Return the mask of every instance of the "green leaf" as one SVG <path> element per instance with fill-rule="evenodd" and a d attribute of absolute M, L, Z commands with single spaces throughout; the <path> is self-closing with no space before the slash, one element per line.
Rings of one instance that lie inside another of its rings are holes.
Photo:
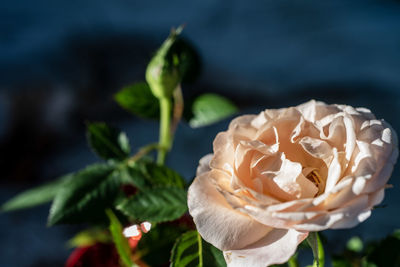
<path fill-rule="evenodd" d="M 171 53 L 174 54 L 177 61 L 179 73 L 181 77 L 182 82 L 194 82 L 200 74 L 201 68 L 201 62 L 200 57 L 196 50 L 190 42 L 180 36 L 178 36 L 171 48 Z"/>
<path fill-rule="evenodd" d="M 93 245 L 97 243 L 107 243 L 111 240 L 109 235 L 104 229 L 100 228 L 93 228 L 85 230 L 84 230 L 78 233 L 66 243 L 69 248 L 78 247 L 89 246 Z"/>
<path fill-rule="evenodd" d="M 129 267 L 138 266 L 132 261 L 131 257 L 131 254 L 129 245 L 127 239 L 122 235 L 123 228 L 117 217 L 115 215 L 110 209 L 106 209 L 106 213 L 110 221 L 110 225 L 109 228 L 116 248 L 121 259 L 125 266 Z"/>
<path fill-rule="evenodd" d="M 183 189 L 176 187 L 165 186 L 163 187 L 157 187 L 140 192 L 135 195 L 131 198 L 124 201 L 116 207 L 126 215 L 135 219 L 144 221 L 145 220 L 155 223 L 175 220 L 182 216 L 187 210 L 186 198 L 187 192 Z"/>
<path fill-rule="evenodd" d="M 227 266 L 223 255 L 222 251 L 221 251 L 212 245 L 202 240 L 203 250 L 203 258 L 204 266 L 208 266 L 225 267 Z"/>
<path fill-rule="evenodd" d="M 104 209 L 111 206 L 119 190 L 120 182 L 119 173 L 118 169 L 114 171 L 114 166 L 107 164 L 94 164 L 77 173 L 63 185 L 63 186 L 57 193 L 50 210 L 48 221 L 48 225 L 53 225 L 63 223 L 97 222 L 104 219 Z"/>
<path fill-rule="evenodd" d="M 0 209 L 2 212 L 6 212 L 11 211 L 22 209 L 29 208 L 52 201 L 56 195 L 59 190 L 67 180 L 73 176 L 70 173 L 57 179 L 51 182 L 23 192 L 15 196 L 2 205 Z"/>
<path fill-rule="evenodd" d="M 209 125 L 216 122 L 226 118 L 238 112 L 238 108 L 229 100 L 221 96 L 214 94 L 205 94 L 198 97 L 193 103 L 192 108 L 193 118 L 190 119 L 189 123 L 191 127 L 195 128 Z"/>
<path fill-rule="evenodd" d="M 181 188 L 185 188 L 185 181 L 182 176 L 173 170 L 163 165 L 159 165 L 152 162 L 138 162 L 132 166 L 127 166 L 124 170 L 123 174 L 124 182 L 131 183 L 139 189 L 144 190 L 148 189 L 154 186 L 175 186 Z"/>
<path fill-rule="evenodd" d="M 143 82 L 140 82 L 135 84 L 127 86 L 114 95 L 115 100 L 121 107 L 137 116 L 144 118 L 157 119 L 159 118 L 159 102 L 157 98 L 153 95 L 147 83 Z"/>
<path fill-rule="evenodd" d="M 324 265 L 325 259 L 323 246 L 319 236 L 317 232 L 310 232 L 307 238 L 307 241 L 312 249 L 314 257 L 313 267 L 323 267 Z"/>
<path fill-rule="evenodd" d="M 146 178 L 149 180 L 152 185 L 170 185 L 175 186 L 180 188 L 184 188 L 185 184 L 185 181 L 182 176 L 175 171 L 169 168 L 164 165 L 160 165 L 150 162 L 143 165 L 144 166 Z"/>
<path fill-rule="evenodd" d="M 226 266 L 226 264 L 221 251 L 220 251 L 208 243 L 203 241 L 201 237 L 197 231 L 190 231 L 185 233 L 179 238 L 177 240 L 172 250 L 171 255 L 171 267 L 177 267 L 196 266 L 200 267 L 207 266 L 216 266 L 214 267 Z"/>
<path fill-rule="evenodd" d="M 137 250 L 137 255 L 140 255 L 140 258 L 150 266 L 163 266 L 169 261 L 170 257 L 170 253 L 172 249 L 176 239 L 184 232 L 188 230 L 187 228 L 181 229 L 183 228 L 178 225 L 167 223 L 162 223 L 154 226 L 148 233 L 144 234 L 138 244 Z M 154 257 L 155 254 L 158 257 Z"/>
<path fill-rule="evenodd" d="M 87 123 L 87 138 L 90 145 L 94 152 L 100 157 L 106 160 L 113 159 L 118 160 L 122 160 L 128 157 L 130 153 L 130 148 L 129 141 L 125 133 L 118 130 L 109 126 L 105 123 L 101 122 L 97 122 L 93 123 Z"/>

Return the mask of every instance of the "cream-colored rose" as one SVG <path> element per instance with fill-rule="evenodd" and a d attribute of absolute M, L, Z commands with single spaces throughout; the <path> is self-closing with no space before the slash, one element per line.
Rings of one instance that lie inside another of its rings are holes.
<path fill-rule="evenodd" d="M 368 218 L 373 207 L 382 201 L 386 184 L 389 178 L 398 155 L 397 138 L 393 129 L 384 120 L 379 120 L 367 109 L 341 105 L 328 105 L 322 102 L 311 101 L 299 106 L 274 110 L 266 110 L 258 115 L 247 115 L 236 118 L 231 123 L 228 130 L 217 135 L 213 145 L 214 154 L 208 155 L 201 160 L 195 180 L 189 189 L 188 198 L 189 213 L 193 216 L 198 230 L 204 239 L 223 251 L 226 260 L 229 266 L 242 266 L 263 267 L 268 265 L 286 262 L 295 251 L 299 243 L 307 237 L 309 231 L 352 227 Z"/>

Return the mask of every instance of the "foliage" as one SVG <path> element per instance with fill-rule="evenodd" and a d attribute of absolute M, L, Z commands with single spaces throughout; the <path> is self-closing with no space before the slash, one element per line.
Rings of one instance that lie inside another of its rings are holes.
<path fill-rule="evenodd" d="M 177 240 L 172 250 L 171 255 L 171 267 L 183 267 L 196 266 L 200 267 L 211 266 L 219 267 L 226 266 L 226 264 L 221 251 L 217 249 L 203 240 L 197 231 L 189 231 L 180 236 Z"/>
<path fill-rule="evenodd" d="M 114 243 L 119 255 L 120 255 L 121 260 L 126 267 L 133 267 L 138 265 L 134 264 L 131 258 L 131 254 L 129 245 L 127 240 L 122 234 L 123 227 L 122 226 L 118 219 L 113 212 L 109 209 L 108 210 L 107 208 L 106 213 L 110 221 L 110 225 L 109 227 L 113 240 Z"/>
<path fill-rule="evenodd" d="M 232 102 L 225 98 L 216 94 L 204 94 L 195 99 L 192 105 L 192 110 L 193 116 L 190 120 L 189 123 L 191 127 L 195 128 L 209 125 L 232 115 L 236 113 L 238 110 L 237 108 Z"/>
<path fill-rule="evenodd" d="M 151 93 L 151 90 L 147 83 L 143 82 L 139 82 L 125 87 L 114 95 L 115 101 L 123 108 L 133 114 L 143 118 L 158 119 L 159 117 L 159 102 L 157 98 Z"/>
<path fill-rule="evenodd" d="M 42 204 L 52 201 L 57 194 L 57 193 L 64 185 L 67 181 L 73 177 L 73 174 L 68 174 L 64 176 L 53 181 L 37 187 L 30 189 L 15 196 L 2 205 L 0 209 L 3 212 L 11 211 L 33 207 Z"/>
<path fill-rule="evenodd" d="M 169 221 L 177 219 L 183 215 L 187 210 L 186 191 L 182 188 L 170 186 L 160 186 L 141 192 L 140 192 L 131 198 L 123 201 L 117 208 L 130 218 L 145 221 L 150 221 L 155 223 Z"/>
<path fill-rule="evenodd" d="M 59 191 L 55 197 L 49 213 L 48 224 L 53 225 L 63 223 L 79 223 L 89 221 L 93 222 L 99 220 L 104 221 L 104 209 L 111 207 L 119 189 L 118 172 L 114 165 L 108 164 L 94 164 L 77 173 L 67 181 Z"/>
<path fill-rule="evenodd" d="M 128 157 L 130 153 L 130 148 L 129 141 L 125 133 L 120 131 L 117 129 L 109 126 L 105 123 L 101 122 L 94 123 L 87 123 L 87 136 L 88 142 L 93 151 L 100 157 L 106 160 L 113 159 L 118 160 L 122 160 Z"/>

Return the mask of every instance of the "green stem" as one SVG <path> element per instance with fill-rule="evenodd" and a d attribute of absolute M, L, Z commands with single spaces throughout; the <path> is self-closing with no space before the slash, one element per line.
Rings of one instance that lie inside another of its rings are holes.
<path fill-rule="evenodd" d="M 160 143 L 153 143 L 140 148 L 138 152 L 127 160 L 126 163 L 129 165 L 133 164 L 135 162 L 144 156 L 148 154 L 154 150 L 163 150 L 163 148 L 158 144 Z"/>
<path fill-rule="evenodd" d="M 318 232 L 310 232 L 308 237 L 307 240 L 307 241 L 312 249 L 314 257 L 313 267 L 324 267 L 325 260 L 325 256 L 324 252 L 323 245 L 318 234 Z"/>
<path fill-rule="evenodd" d="M 202 239 L 199 233 L 197 233 L 198 248 L 199 254 L 199 267 L 203 267 L 203 254 Z"/>
<path fill-rule="evenodd" d="M 172 104 L 170 99 L 166 97 L 162 98 L 159 98 L 160 108 L 160 121 L 159 140 L 159 144 L 162 149 L 159 150 L 158 154 L 157 163 L 160 164 L 164 164 L 165 162 L 167 153 L 170 149 L 172 141 L 172 137 L 170 129 L 171 127 L 171 112 Z"/>

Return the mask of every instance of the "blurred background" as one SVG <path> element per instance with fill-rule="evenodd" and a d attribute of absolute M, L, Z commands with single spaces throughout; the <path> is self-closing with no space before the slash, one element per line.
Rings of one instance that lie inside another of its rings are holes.
<path fill-rule="evenodd" d="M 84 121 L 105 121 L 126 131 L 134 148 L 157 140 L 158 126 L 156 122 L 135 118 L 117 106 L 112 95 L 125 85 L 144 80 L 145 67 L 152 54 L 166 37 L 173 26 L 186 25 L 183 35 L 194 44 L 202 59 L 202 74 L 195 83 L 182 86 L 186 98 L 205 92 L 216 92 L 231 98 L 241 109 L 241 113 L 257 113 L 266 108 L 275 108 L 299 104 L 312 98 L 330 103 L 340 103 L 370 108 L 378 118 L 383 118 L 400 132 L 400 3 L 394 0 L 310 1 L 289 0 L 269 1 L 260 0 L 246 1 L 181 1 L 76 0 L 64 1 L 36 0 L 3 0 L 0 6 L 0 168 L 0 203 L 21 191 L 55 178 L 65 173 L 77 170 L 97 160 L 86 145 Z M 0 267 L 62 266 L 70 252 L 64 243 L 81 227 L 71 226 L 60 226 L 45 228 L 49 205 L 37 208 L 0 215 Z M 350 236 L 359 235 L 365 240 L 380 238 L 400 227 L 400 192 L 399 171 L 396 167 L 391 182 L 395 187 L 386 191 L 385 208 L 375 210 L 371 218 L 354 229 L 326 233 L 329 239 L 328 249 L 339 251 Z M 176 169 L 188 180 L 192 179 L 200 157 L 211 151 L 212 140 L 218 132 L 226 129 L 229 119 L 215 125 L 194 130 L 184 123 L 179 126 L 173 151 L 168 160 L 168 165 Z"/>

